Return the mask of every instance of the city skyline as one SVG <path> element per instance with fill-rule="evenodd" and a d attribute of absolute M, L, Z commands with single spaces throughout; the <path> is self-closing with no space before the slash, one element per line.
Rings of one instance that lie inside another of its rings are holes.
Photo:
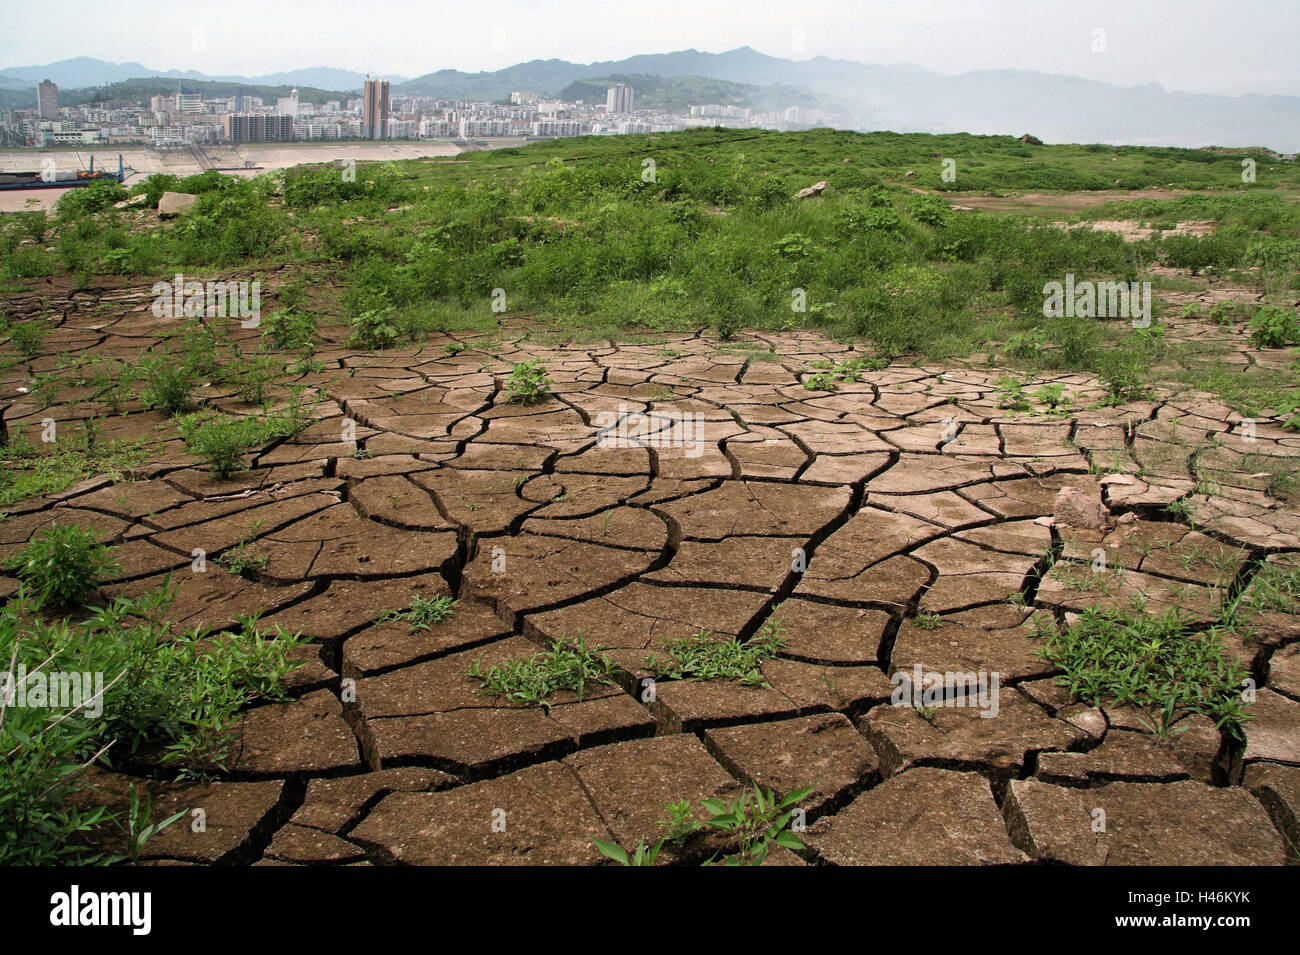
<path fill-rule="evenodd" d="M 597 102 L 568 101 L 526 90 L 512 92 L 509 104 L 405 94 L 391 95 L 389 81 L 367 77 L 360 97 L 344 94 L 317 104 L 302 99 L 297 88 L 271 102 L 246 93 L 206 97 L 196 93 L 157 94 L 145 99 L 58 108 L 58 85 L 45 80 L 38 88 L 37 108 L 0 112 L 0 138 L 5 144 L 37 148 L 56 146 L 145 145 L 158 149 L 200 149 L 205 145 L 334 140 L 453 140 L 466 143 L 476 140 L 529 139 L 676 131 L 694 126 L 725 125 L 743 128 L 790 129 L 839 118 L 836 114 L 797 107 L 763 111 L 731 105 L 702 102 L 677 111 L 634 108 L 635 87 L 622 83 L 611 85 Z"/>

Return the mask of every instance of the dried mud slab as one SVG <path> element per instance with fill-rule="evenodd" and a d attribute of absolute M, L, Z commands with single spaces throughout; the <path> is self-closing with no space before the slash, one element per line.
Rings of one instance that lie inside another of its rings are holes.
<path fill-rule="evenodd" d="M 1282 865 L 1286 859 L 1285 844 L 1263 807 L 1243 789 L 1217 789 L 1191 780 L 1158 785 L 1118 782 L 1094 789 L 1066 789 L 1035 780 L 1013 780 L 1004 808 L 1012 836 L 1018 846 L 1035 859 L 1082 865 Z"/>
<path fill-rule="evenodd" d="M 609 841 L 612 837 L 571 769 L 552 761 L 501 777 L 442 792 L 428 793 L 395 792 L 385 797 L 351 834 L 352 841 L 368 847 L 394 862 L 419 865 L 570 865 L 595 863 L 601 858 L 592 840 Z"/>
<path fill-rule="evenodd" d="M 166 417 L 132 402 L 102 422 L 104 438 L 155 440 L 149 459 L 121 479 L 94 474 L 63 491 L 13 502 L 0 525 L 0 558 L 12 555 L 53 522 L 81 524 L 118 549 L 120 564 L 99 595 L 139 595 L 172 578 L 174 628 L 233 628 L 244 614 L 306 636 L 285 702 L 257 704 L 237 716 L 230 776 L 204 785 L 145 781 L 160 813 L 194 805 L 209 813 L 205 834 L 173 826 L 148 843 L 149 862 L 287 864 L 599 864 L 592 840 L 655 841 L 666 802 L 736 797 L 747 784 L 814 791 L 803 803 L 809 850 L 772 852 L 767 864 L 1023 864 L 1275 864 L 1296 844 L 1300 724 L 1300 623 L 1261 582 L 1300 561 L 1300 514 L 1284 487 L 1300 453 L 1300 437 L 1260 415 L 1252 443 L 1238 442 L 1244 421 L 1214 397 L 1193 392 L 1103 407 L 1104 388 L 1086 374 L 1055 378 L 1075 399 L 1068 410 L 1016 412 L 1001 407 L 1001 368 L 891 366 L 824 392 L 803 387 L 814 364 L 863 354 L 808 331 L 741 337 L 753 355 L 694 334 L 661 335 L 654 342 L 549 344 L 512 318 L 494 332 L 437 339 L 372 355 L 327 342 L 315 353 L 324 369 L 298 378 L 320 402 L 306 431 L 248 454 L 248 468 L 220 481 L 180 443 Z M 1039 632 L 1095 607 L 1177 610 L 1193 625 L 1210 625 L 1238 597 L 1239 627 L 1219 639 L 1259 687 L 1240 741 L 1203 716 L 1184 717 L 1168 740 L 1157 742 L 1134 707 L 1080 702 L 1058 683 Z M 47 416 L 72 435 L 95 409 L 88 387 L 67 387 L 49 408 L 31 392 L 33 376 L 56 368 L 53 347 L 138 362 L 158 344 L 146 289 L 100 290 L 43 306 L 63 315 L 41 355 L 4 371 L 0 419 L 8 435 L 33 434 Z M 488 694 L 469 673 L 580 640 L 612 661 L 612 681 L 552 695 L 544 708 Z M 647 693 L 651 655 L 686 637 L 746 640 L 768 627 L 784 644 L 759 667 L 766 685 L 660 678 Z M 958 687 L 932 707 L 892 703 L 898 676 L 920 673 L 997 676 L 996 716 Z M 515 361 L 546 363 L 555 393 L 529 406 L 509 402 L 502 385 Z M 1175 321 L 1168 332 L 1180 341 L 1222 337 L 1247 369 L 1281 361 L 1214 326 Z M 391 614 L 439 596 L 459 600 L 451 617 L 420 627 Z M 99 772 L 100 801 L 121 803 L 129 777 Z M 211 407 L 248 414 L 231 393 L 208 387 L 201 396 Z M 598 424 L 623 413 L 628 440 L 603 441 Z M 9 310 L 18 321 L 44 308 L 32 297 Z M 0 594 L 16 593 L 17 577 L 2 573 Z M 1093 832 L 1096 809 L 1106 811 L 1107 831 Z"/>
<path fill-rule="evenodd" d="M 823 861 L 839 865 L 1002 865 L 1026 862 L 1026 856 L 1012 844 L 1002 823 L 988 781 L 977 774 L 934 769 L 915 769 L 890 779 L 858 797 L 843 810 L 814 824 L 803 839 Z"/>

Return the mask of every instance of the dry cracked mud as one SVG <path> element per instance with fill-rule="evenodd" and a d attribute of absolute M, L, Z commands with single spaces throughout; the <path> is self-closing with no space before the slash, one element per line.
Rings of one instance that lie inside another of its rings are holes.
<path fill-rule="evenodd" d="M 1096 408 L 1103 391 L 1086 375 L 1059 376 L 1078 411 L 1056 415 L 1001 410 L 992 369 L 891 366 L 824 393 L 801 385 L 812 362 L 852 357 L 848 347 L 806 332 L 749 336 L 725 346 L 698 335 L 658 335 L 653 343 L 544 344 L 522 322 L 448 352 L 445 338 L 373 354 L 329 343 L 316 352 L 325 369 L 297 379 L 323 399 L 307 432 L 259 451 L 247 470 L 219 482 L 173 437 L 126 482 L 103 477 L 13 506 L 0 526 L 0 556 L 7 557 L 52 521 L 89 525 L 121 548 L 121 571 L 102 593 L 140 593 L 174 574 L 177 625 L 221 627 L 250 612 L 313 639 L 287 701 L 243 713 L 232 771 L 208 783 L 148 780 L 159 812 L 203 806 L 207 832 L 174 826 L 145 847 L 156 863 L 600 863 L 593 840 L 653 840 L 666 801 L 736 796 L 747 781 L 785 790 L 808 784 L 806 852 L 773 854 L 771 863 L 1282 863 L 1296 860 L 1300 789 L 1300 629 L 1289 616 L 1261 614 L 1253 641 L 1231 647 L 1261 688 L 1240 742 L 1198 717 L 1162 743 L 1126 708 L 1092 708 L 1069 697 L 1042 656 L 1033 625 L 1136 596 L 1207 620 L 1268 561 L 1290 561 L 1300 549 L 1300 513 L 1269 496 L 1242 457 L 1295 467 L 1300 437 L 1265 419 L 1243 445 L 1240 418 L 1207 394 Z M 93 409 L 84 388 L 65 391 L 53 409 L 18 391 L 68 351 L 139 358 L 157 344 L 143 289 L 71 294 L 43 355 L 3 373 L 5 432 L 32 434 L 48 416 L 75 430 Z M 582 636 L 617 662 L 620 682 L 537 709 L 484 695 L 467 671 Z M 784 649 L 762 667 L 768 685 L 662 680 L 644 702 L 645 657 L 664 641 L 701 631 L 750 638 L 775 614 L 786 628 Z M 1000 673 L 1000 708 L 993 719 L 970 707 L 940 706 L 932 712 L 891 705 L 891 673 L 913 669 Z M 529 406 L 506 402 L 502 384 L 514 361 L 540 358 L 554 382 L 553 394 Z M 378 618 L 417 595 L 459 597 L 455 616 L 425 631 Z M 1098 504 L 1102 527 L 1071 527 L 1053 519 L 1062 490 Z M 164 419 L 133 404 L 100 425 L 115 436 L 149 435 Z M 215 559 L 252 541 L 268 556 L 266 566 L 231 575 Z M 597 427 L 619 412 L 637 417 L 630 447 L 602 447 Z M 98 771 L 101 798 L 121 802 L 130 777 Z M 204 400 L 234 412 L 253 410 L 211 387 Z M 1086 573 L 1099 548 L 1112 568 L 1101 583 Z M 1194 523 L 1164 509 L 1191 500 Z M 207 552 L 206 572 L 192 572 L 193 550 Z"/>

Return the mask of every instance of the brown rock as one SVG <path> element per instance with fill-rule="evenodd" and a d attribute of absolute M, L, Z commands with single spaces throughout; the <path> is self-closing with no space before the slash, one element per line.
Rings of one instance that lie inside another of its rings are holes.
<path fill-rule="evenodd" d="M 622 846 L 631 852 L 642 839 L 649 845 L 662 835 L 660 821 L 667 818 L 665 804 L 685 800 L 695 803 L 710 798 L 730 800 L 740 795 L 741 785 L 722 768 L 694 736 L 675 735 L 602 746 L 566 757 L 563 762 L 573 770 L 599 811 L 601 817 Z"/>
<path fill-rule="evenodd" d="M 1106 527 L 1108 513 L 1102 499 L 1100 489 L 1094 481 L 1085 486 L 1074 486 L 1062 488 L 1056 496 L 1053 512 L 1057 524 L 1081 529 L 1102 530 Z"/>
<path fill-rule="evenodd" d="M 112 811 L 124 814 L 127 808 L 129 786 L 133 784 L 143 800 L 146 796 L 152 800 L 151 821 L 157 823 L 182 810 L 186 814 L 150 839 L 144 847 L 141 858 L 178 860 L 210 864 L 229 864 L 251 861 L 247 857 L 256 841 L 268 836 L 273 825 L 283 786 L 282 781 L 250 782 L 217 782 L 193 784 L 138 779 L 91 768 L 84 779 L 93 788 L 78 798 L 106 805 Z M 102 848 L 111 853 L 125 854 L 125 837 L 114 827 L 102 831 L 107 839 Z"/>
<path fill-rule="evenodd" d="M 160 218 L 174 218 L 191 208 L 197 201 L 197 196 L 193 195 L 168 191 L 163 193 L 158 204 L 158 213 Z"/>
<path fill-rule="evenodd" d="M 997 715 L 990 718 L 982 717 L 973 700 L 970 707 L 938 706 L 925 718 L 909 705 L 884 704 L 869 711 L 859 724 L 879 754 L 882 773 L 888 777 L 919 763 L 929 761 L 958 762 L 969 765 L 979 765 L 1000 773 L 1020 772 L 1030 753 L 1046 750 L 1064 750 L 1078 745 L 1088 738 L 1082 730 L 1047 715 L 1037 706 L 1009 687 L 1000 690 Z"/>
<path fill-rule="evenodd" d="M 358 820 L 367 804 L 390 792 L 400 791 L 423 792 L 450 788 L 458 783 L 456 778 L 436 770 L 412 767 L 361 774 L 356 776 L 314 779 L 309 782 L 303 803 L 289 820 L 295 824 L 334 833 L 343 833 L 351 823 Z"/>
<path fill-rule="evenodd" d="M 267 852 L 269 859 L 297 863 L 349 863 L 365 860 L 365 853 L 360 848 L 335 835 L 316 829 L 290 824 L 277 831 Z"/>
<path fill-rule="evenodd" d="M 1242 724 L 1242 731 L 1246 738 L 1246 745 L 1239 758 L 1247 763 L 1257 760 L 1300 764 L 1300 704 L 1267 688 L 1257 690 L 1256 701 L 1247 708 L 1251 718 Z"/>

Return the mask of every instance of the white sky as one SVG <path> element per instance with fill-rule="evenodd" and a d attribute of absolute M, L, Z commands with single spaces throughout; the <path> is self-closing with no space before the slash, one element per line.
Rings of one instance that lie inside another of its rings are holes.
<path fill-rule="evenodd" d="M 823 0 L 490 0 L 476 3 L 463 0 L 310 0 L 300 3 L 253 0 L 134 0 L 130 4 L 85 0 L 23 4 L 21 16 L 14 8 L 20 0 L 5 0 L 4 29 L 0 33 L 0 67 L 28 66 L 85 55 L 115 62 L 136 61 L 152 69 L 194 69 L 209 75 L 256 75 L 320 65 L 414 77 L 437 69 L 492 70 L 535 58 L 559 58 L 582 63 L 693 48 L 717 53 L 747 45 L 770 55 L 799 59 L 820 55 L 869 63 L 911 62 L 949 75 L 975 69 L 1015 68 L 1064 73 L 1124 85 L 1158 82 L 1167 89 L 1234 94 L 1249 92 L 1300 94 L 1300 0 Z M 1105 30 L 1105 53 L 1091 50 L 1096 29 Z M 206 49 L 192 50 L 195 29 L 206 30 Z M 802 30 L 803 49 L 793 41 Z"/>

